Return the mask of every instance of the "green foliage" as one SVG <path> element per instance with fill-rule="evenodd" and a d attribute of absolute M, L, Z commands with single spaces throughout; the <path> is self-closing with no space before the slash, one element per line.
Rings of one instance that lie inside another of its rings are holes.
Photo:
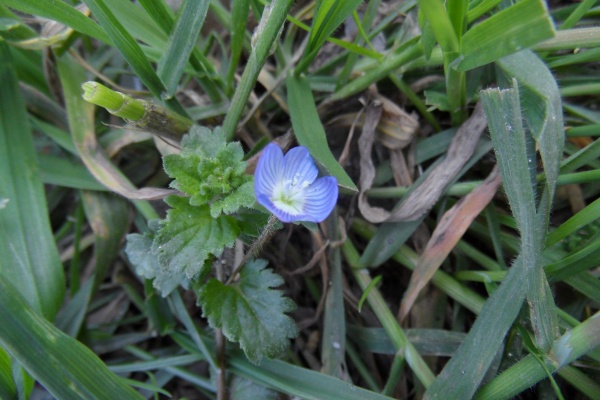
<path fill-rule="evenodd" d="M 135 267 L 137 274 L 146 279 L 154 279 L 153 284 L 160 292 L 164 297 L 180 285 L 184 287 L 189 287 L 189 279 L 183 274 L 173 274 L 165 268 L 161 268 L 159 263 L 157 254 L 152 251 L 152 245 L 155 234 L 159 227 L 159 220 L 154 220 L 149 222 L 149 232 L 143 235 L 139 234 L 129 234 L 127 237 L 126 252 L 130 261 Z"/>
<path fill-rule="evenodd" d="M 170 207 L 166 219 L 150 226 L 151 232 L 145 235 L 129 234 L 126 251 L 138 274 L 148 279 L 154 279 L 153 284 L 165 297 L 180 284 L 187 288 L 190 281 L 199 280 L 210 272 L 210 261 L 215 257 L 220 257 L 225 247 L 231 247 L 242 231 L 253 232 L 264 218 L 251 218 L 247 221 L 239 223 L 231 214 L 241 211 L 243 206 L 245 211 L 254 204 L 253 177 L 245 174 L 246 164 L 240 143 L 227 143 L 220 127 L 213 130 L 195 125 L 181 141 L 182 149 L 180 154 L 164 156 L 164 169 L 174 180 L 170 186 L 181 191 L 190 197 L 170 196 L 165 200 Z"/>
<path fill-rule="evenodd" d="M 268 263 L 264 260 L 255 260 L 247 263 L 240 273 L 240 280 L 229 286 L 215 279 L 211 280 L 199 290 L 198 300 L 203 309 L 203 316 L 207 318 L 211 326 L 222 329 L 225 336 L 231 341 L 239 342 L 247 357 L 254 363 L 260 363 L 263 357 L 272 358 L 281 356 L 288 347 L 288 339 L 297 336 L 297 329 L 293 321 L 285 313 L 293 310 L 295 306 L 292 300 L 284 297 L 282 291 L 271 289 L 283 285 L 283 280 L 280 276 L 265 268 Z"/>
<path fill-rule="evenodd" d="M 165 220 L 161 222 L 161 227 L 154 240 L 152 246 L 153 252 L 158 255 L 159 264 L 173 273 L 178 274 L 184 273 L 188 278 L 192 279 L 198 276 L 210 255 L 219 257 L 225 247 L 231 247 L 240 232 L 234 217 L 223 215 L 213 218 L 207 205 L 197 207 L 190 205 L 188 199 L 172 196 L 167 199 L 167 203 L 172 207 Z"/>
<path fill-rule="evenodd" d="M 245 174 L 246 164 L 243 160 L 244 154 L 240 144 L 236 142 L 227 143 L 221 129 L 217 127 L 213 132 L 207 128 L 196 126 L 191 129 L 189 133 L 182 141 L 182 154 L 169 155 L 164 157 L 164 167 L 166 171 L 174 180 L 171 186 L 182 191 L 190 196 L 190 205 L 195 206 L 210 204 L 210 213 L 213 218 L 217 218 L 221 213 L 230 214 L 238 211 L 240 207 L 250 207 L 254 204 L 253 177 Z"/>

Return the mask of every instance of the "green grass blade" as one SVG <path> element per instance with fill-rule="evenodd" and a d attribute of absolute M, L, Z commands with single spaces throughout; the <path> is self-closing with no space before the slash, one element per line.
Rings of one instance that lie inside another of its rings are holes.
<path fill-rule="evenodd" d="M 559 163 L 562 157 L 564 142 L 564 134 L 562 112 L 562 102 L 557 83 L 552 73 L 539 57 L 530 51 L 521 51 L 498 61 L 498 65 L 510 76 L 515 77 L 521 86 L 519 90 L 523 116 L 539 148 L 540 155 L 543 163 L 546 179 L 545 183 L 551 198 L 553 194 L 558 174 Z"/>
<path fill-rule="evenodd" d="M 71 27 L 77 31 L 98 39 L 106 43 L 110 43 L 111 41 L 108 35 L 97 24 L 80 12 L 63 1 L 54 1 L 50 2 L 43 0 L 2 0 L 3 4 L 22 12 L 50 19 Z"/>
<path fill-rule="evenodd" d="M 174 21 L 175 17 L 173 11 L 169 7 L 164 0 L 139 0 L 140 5 L 145 9 L 148 14 L 154 21 L 158 25 L 159 25 L 163 32 L 168 33 L 173 29 Z"/>
<path fill-rule="evenodd" d="M 148 88 L 156 98 L 161 99 L 166 90 L 162 82 L 152 67 L 141 48 L 131 34 L 130 34 L 116 17 L 104 0 L 86 0 L 86 3 L 103 28 L 140 79 Z M 185 112 L 183 108 L 175 98 L 166 100 L 166 104 L 181 114 L 185 116 Z"/>
<path fill-rule="evenodd" d="M 359 191 L 351 179 L 333 156 L 329 148 L 324 128 L 320 121 L 308 80 L 306 78 L 294 76 L 293 74 L 289 74 L 287 79 L 288 97 L 288 104 L 294 132 L 299 143 L 303 146 L 307 147 L 316 161 L 326 169 L 331 175 L 337 177 L 339 185 L 353 191 Z"/>
<path fill-rule="evenodd" d="M 502 91 L 490 90 L 483 92 L 482 97 L 505 190 L 518 228 L 521 233 L 521 247 L 520 251 L 525 267 L 529 272 L 528 281 L 528 302 L 530 306 L 531 318 L 537 346 L 544 352 L 548 351 L 558 332 L 556 309 L 541 262 L 541 252 L 546 234 L 552 194 L 554 190 L 559 157 L 562 150 L 562 137 L 557 144 L 556 137 L 561 135 L 562 121 L 559 129 L 553 124 L 549 124 L 548 129 L 538 129 L 535 123 L 528 124 L 537 142 L 544 161 L 549 161 L 548 170 L 549 175 L 554 177 L 553 183 L 549 180 L 541 197 L 538 210 L 536 210 L 536 195 L 532 186 L 532 177 L 535 172 L 535 158 L 521 121 L 521 107 L 515 79 L 513 81 L 514 89 Z M 550 119 L 558 120 L 555 114 L 550 114 Z M 555 107 L 550 107 L 550 113 L 554 111 Z"/>
<path fill-rule="evenodd" d="M 377 288 L 372 288 L 367 297 L 368 302 L 396 348 L 397 356 L 403 357 L 421 384 L 426 387 L 430 386 L 434 380 L 434 376 L 426 363 L 409 340 L 405 332 L 398 323 L 396 318 L 392 313 L 380 292 Z M 353 272 L 356 280 L 363 291 L 369 287 L 371 280 L 368 270 L 356 268 L 359 260 L 358 253 L 350 241 L 345 241 L 343 248 L 344 254 L 349 263 L 354 267 Z"/>
<path fill-rule="evenodd" d="M 496 60 L 525 48 L 531 47 L 553 37 L 555 33 L 552 21 L 549 15 L 544 0 L 524 0 L 496 14 L 470 29 L 463 37 L 460 57 L 452 62 L 451 66 L 461 71 L 466 71 Z"/>
<path fill-rule="evenodd" d="M 263 360 L 259 369 L 242 356 L 236 356 L 228 359 L 232 371 L 236 374 L 268 387 L 302 398 L 325 400 L 382 400 L 391 398 L 356 386 L 336 378 L 314 371 L 276 360 Z"/>
<path fill-rule="evenodd" d="M 12 362 L 10 356 L 4 349 L 0 348 L 0 398 L 5 399 L 14 399 L 18 398 L 17 392 L 17 388 L 14 381 L 13 382 L 11 367 Z"/>
<path fill-rule="evenodd" d="M 343 379 L 346 373 L 345 365 L 346 345 L 346 326 L 343 287 L 343 279 L 341 253 L 339 248 L 328 248 L 330 268 L 330 283 L 329 288 L 326 293 L 323 321 L 323 342 L 321 348 L 321 360 L 323 364 L 320 372 Z M 329 236 L 329 240 L 339 240 L 338 215 L 335 211 L 327 218 L 327 223 Z"/>
<path fill-rule="evenodd" d="M 166 51 L 159 63 L 157 68 L 157 72 L 167 89 L 166 96 L 171 97 L 175 94 L 178 84 L 184 69 L 187 64 L 205 19 L 210 1 L 205 0 L 201 1 L 185 1 L 180 12 L 174 29 L 169 39 Z"/>
<path fill-rule="evenodd" d="M 302 58 L 295 69 L 295 74 L 299 74 L 305 71 L 316 56 L 319 50 L 328 38 L 352 13 L 362 2 L 362 0 L 323 0 L 316 3 L 317 7 L 313 21 L 308 43 Z"/>
<path fill-rule="evenodd" d="M 61 157 L 39 154 L 38 161 L 40 168 L 40 177 L 44 183 L 70 188 L 92 190 L 105 191 L 108 189 L 98 182 L 90 173 L 83 164 L 74 162 Z"/>
<path fill-rule="evenodd" d="M 596 4 L 596 0 L 583 0 L 577 7 L 569 16 L 560 26 L 560 30 L 570 29 L 574 27 L 581 18 L 586 14 L 588 10 Z"/>
<path fill-rule="evenodd" d="M 231 54 L 230 63 L 227 75 L 227 93 L 233 88 L 234 78 L 242 52 L 245 36 L 247 22 L 248 18 L 250 2 L 249 0 L 232 0 L 231 5 L 231 18 L 232 22 L 231 35 Z"/>
<path fill-rule="evenodd" d="M 482 388 L 477 394 L 476 399 L 488 399 L 511 398 L 546 377 L 546 371 L 532 355 L 528 355 Z M 555 356 L 554 364 L 545 363 L 549 372 L 553 373 L 562 367 L 574 361 L 583 355 L 593 350 L 600 345 L 600 313 L 597 313 L 565 334 L 554 342 L 552 350 Z"/>
<path fill-rule="evenodd" d="M 227 140 L 232 140 L 236 134 L 237 126 L 249 96 L 255 84 L 259 74 L 268 57 L 271 52 L 273 45 L 277 39 L 282 26 L 285 23 L 288 11 L 294 0 L 281 0 L 274 3 L 269 11 L 265 10 L 261 19 L 262 31 L 257 33 L 257 39 L 243 73 L 240 83 L 235 92 L 232 100 L 230 109 L 223 123 L 223 129 L 226 136 Z"/>
<path fill-rule="evenodd" d="M 486 302 L 479 316 L 456 353 L 449 361 L 428 390 L 425 399 L 471 399 L 485 375 L 496 353 L 502 344 L 505 336 L 518 314 L 524 299 L 527 288 L 525 277 L 526 271 L 523 267 L 521 259 L 517 257 L 502 283 Z"/>
<path fill-rule="evenodd" d="M 54 397 L 65 400 L 98 399 L 112 400 L 117 399 L 143 399 L 140 395 L 128 386 L 117 376 L 113 374 L 99 358 L 81 343 L 61 332 L 46 320 L 38 315 L 27 303 L 20 292 L 4 276 L 0 276 L 0 319 L 3 323 L 3 328 L 0 332 L 0 344 L 4 348 L 23 365 L 25 369 L 49 391 Z"/>
<path fill-rule="evenodd" d="M 32 137 L 25 106 L 19 87 L 9 48 L 4 41 L 0 38 L 0 82 L 4 82 L 0 91 L 0 199 L 7 199 L 8 203 L 0 212 L 0 232 L 3 239 L 0 242 L 0 275 L 17 287 L 19 291 L 27 297 L 32 308 L 51 320 L 62 303 L 65 285 L 63 272 L 49 222 L 45 194 L 40 178 Z"/>
<path fill-rule="evenodd" d="M 552 246 L 569 235 L 573 233 L 594 221 L 600 218 L 600 198 L 591 203 L 582 210 L 570 218 L 555 230 L 550 233 L 546 239 L 546 246 L 548 247 Z"/>
<path fill-rule="evenodd" d="M 451 20 L 446 10 L 442 1 L 438 0 L 419 0 L 420 11 L 424 14 L 425 18 L 429 23 L 437 42 L 439 43 L 444 53 L 457 53 L 460 49 L 460 42 Z"/>

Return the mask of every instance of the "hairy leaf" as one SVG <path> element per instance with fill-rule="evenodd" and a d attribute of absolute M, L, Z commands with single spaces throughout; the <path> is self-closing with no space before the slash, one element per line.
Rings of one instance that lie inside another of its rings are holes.
<path fill-rule="evenodd" d="M 164 159 L 164 166 L 166 171 L 174 180 L 171 186 L 191 196 L 190 204 L 196 206 L 211 204 L 211 215 L 216 218 L 221 212 L 228 214 L 234 213 L 241 207 L 251 207 L 254 202 L 254 194 L 252 188 L 252 177 L 245 174 L 246 163 L 243 159 L 244 153 L 239 142 L 226 143 L 220 127 L 212 131 L 205 127 L 195 126 L 182 141 L 182 154 L 167 155 Z"/>
<path fill-rule="evenodd" d="M 188 289 L 190 283 L 185 274 L 174 274 L 160 266 L 157 255 L 152 250 L 152 244 L 156 229 L 158 229 L 159 220 L 149 221 L 150 232 L 143 235 L 139 234 L 129 234 L 127 237 L 126 253 L 131 263 L 135 266 L 137 274 L 141 277 L 147 279 L 153 279 L 153 286 L 160 291 L 162 296 L 165 297 L 180 285 Z"/>
<path fill-rule="evenodd" d="M 216 279 L 212 279 L 199 290 L 198 300 L 203 309 L 203 316 L 207 318 L 211 326 L 222 329 L 225 336 L 233 342 L 239 342 L 249 360 L 255 363 L 259 363 L 263 357 L 272 358 L 281 356 L 288 346 L 288 339 L 297 336 L 297 329 L 292 319 L 284 313 L 294 310 L 295 305 L 291 299 L 283 297 L 283 291 L 271 289 L 282 284 L 283 280 L 280 276 L 265 268 L 268 263 L 264 260 L 254 260 L 247 263 L 241 271 L 239 281 L 231 285 L 226 285 Z"/>
<path fill-rule="evenodd" d="M 188 279 L 196 278 L 202 271 L 207 259 L 212 255 L 217 257 L 221 255 L 225 247 L 231 247 L 240 232 L 239 226 L 232 216 L 221 215 L 217 218 L 213 218 L 210 213 L 210 209 L 208 205 L 197 207 L 190 205 L 188 199 L 171 195 L 165 200 L 172 208 L 168 213 L 166 219 L 161 222 L 161 227 L 152 244 L 152 252 L 158 255 L 159 265 L 171 274 L 179 274 L 184 272 Z"/>

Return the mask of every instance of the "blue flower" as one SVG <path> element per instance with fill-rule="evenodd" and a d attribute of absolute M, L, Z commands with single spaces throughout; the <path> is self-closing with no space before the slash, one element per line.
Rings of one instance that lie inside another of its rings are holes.
<path fill-rule="evenodd" d="M 318 170 L 309 152 L 305 147 L 299 146 L 292 149 L 284 156 L 282 151 L 276 144 L 269 144 L 265 148 L 255 171 L 255 193 L 258 202 L 283 222 L 303 221 L 314 222 L 321 222 L 330 214 L 337 201 L 338 193 L 337 178 L 330 176 L 317 178 Z"/>

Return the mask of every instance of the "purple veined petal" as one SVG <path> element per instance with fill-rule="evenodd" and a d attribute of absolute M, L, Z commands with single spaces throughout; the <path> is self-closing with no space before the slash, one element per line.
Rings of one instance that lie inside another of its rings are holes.
<path fill-rule="evenodd" d="M 258 199 L 260 195 L 265 195 L 270 199 L 276 186 L 283 180 L 284 162 L 284 158 L 282 150 L 275 144 L 271 143 L 265 147 L 256 167 L 255 174 L 255 193 Z"/>
<path fill-rule="evenodd" d="M 314 222 L 322 222 L 330 214 L 337 202 L 338 196 L 337 178 L 330 176 L 326 176 L 318 179 L 311 185 L 305 189 L 304 203 L 303 210 L 304 214 L 298 220 Z"/>
<path fill-rule="evenodd" d="M 283 176 L 285 180 L 291 180 L 293 185 L 299 184 L 299 185 L 312 183 L 317 178 L 318 170 L 308 150 L 302 146 L 298 146 L 288 151 L 284 157 L 285 168 L 284 166 Z"/>

